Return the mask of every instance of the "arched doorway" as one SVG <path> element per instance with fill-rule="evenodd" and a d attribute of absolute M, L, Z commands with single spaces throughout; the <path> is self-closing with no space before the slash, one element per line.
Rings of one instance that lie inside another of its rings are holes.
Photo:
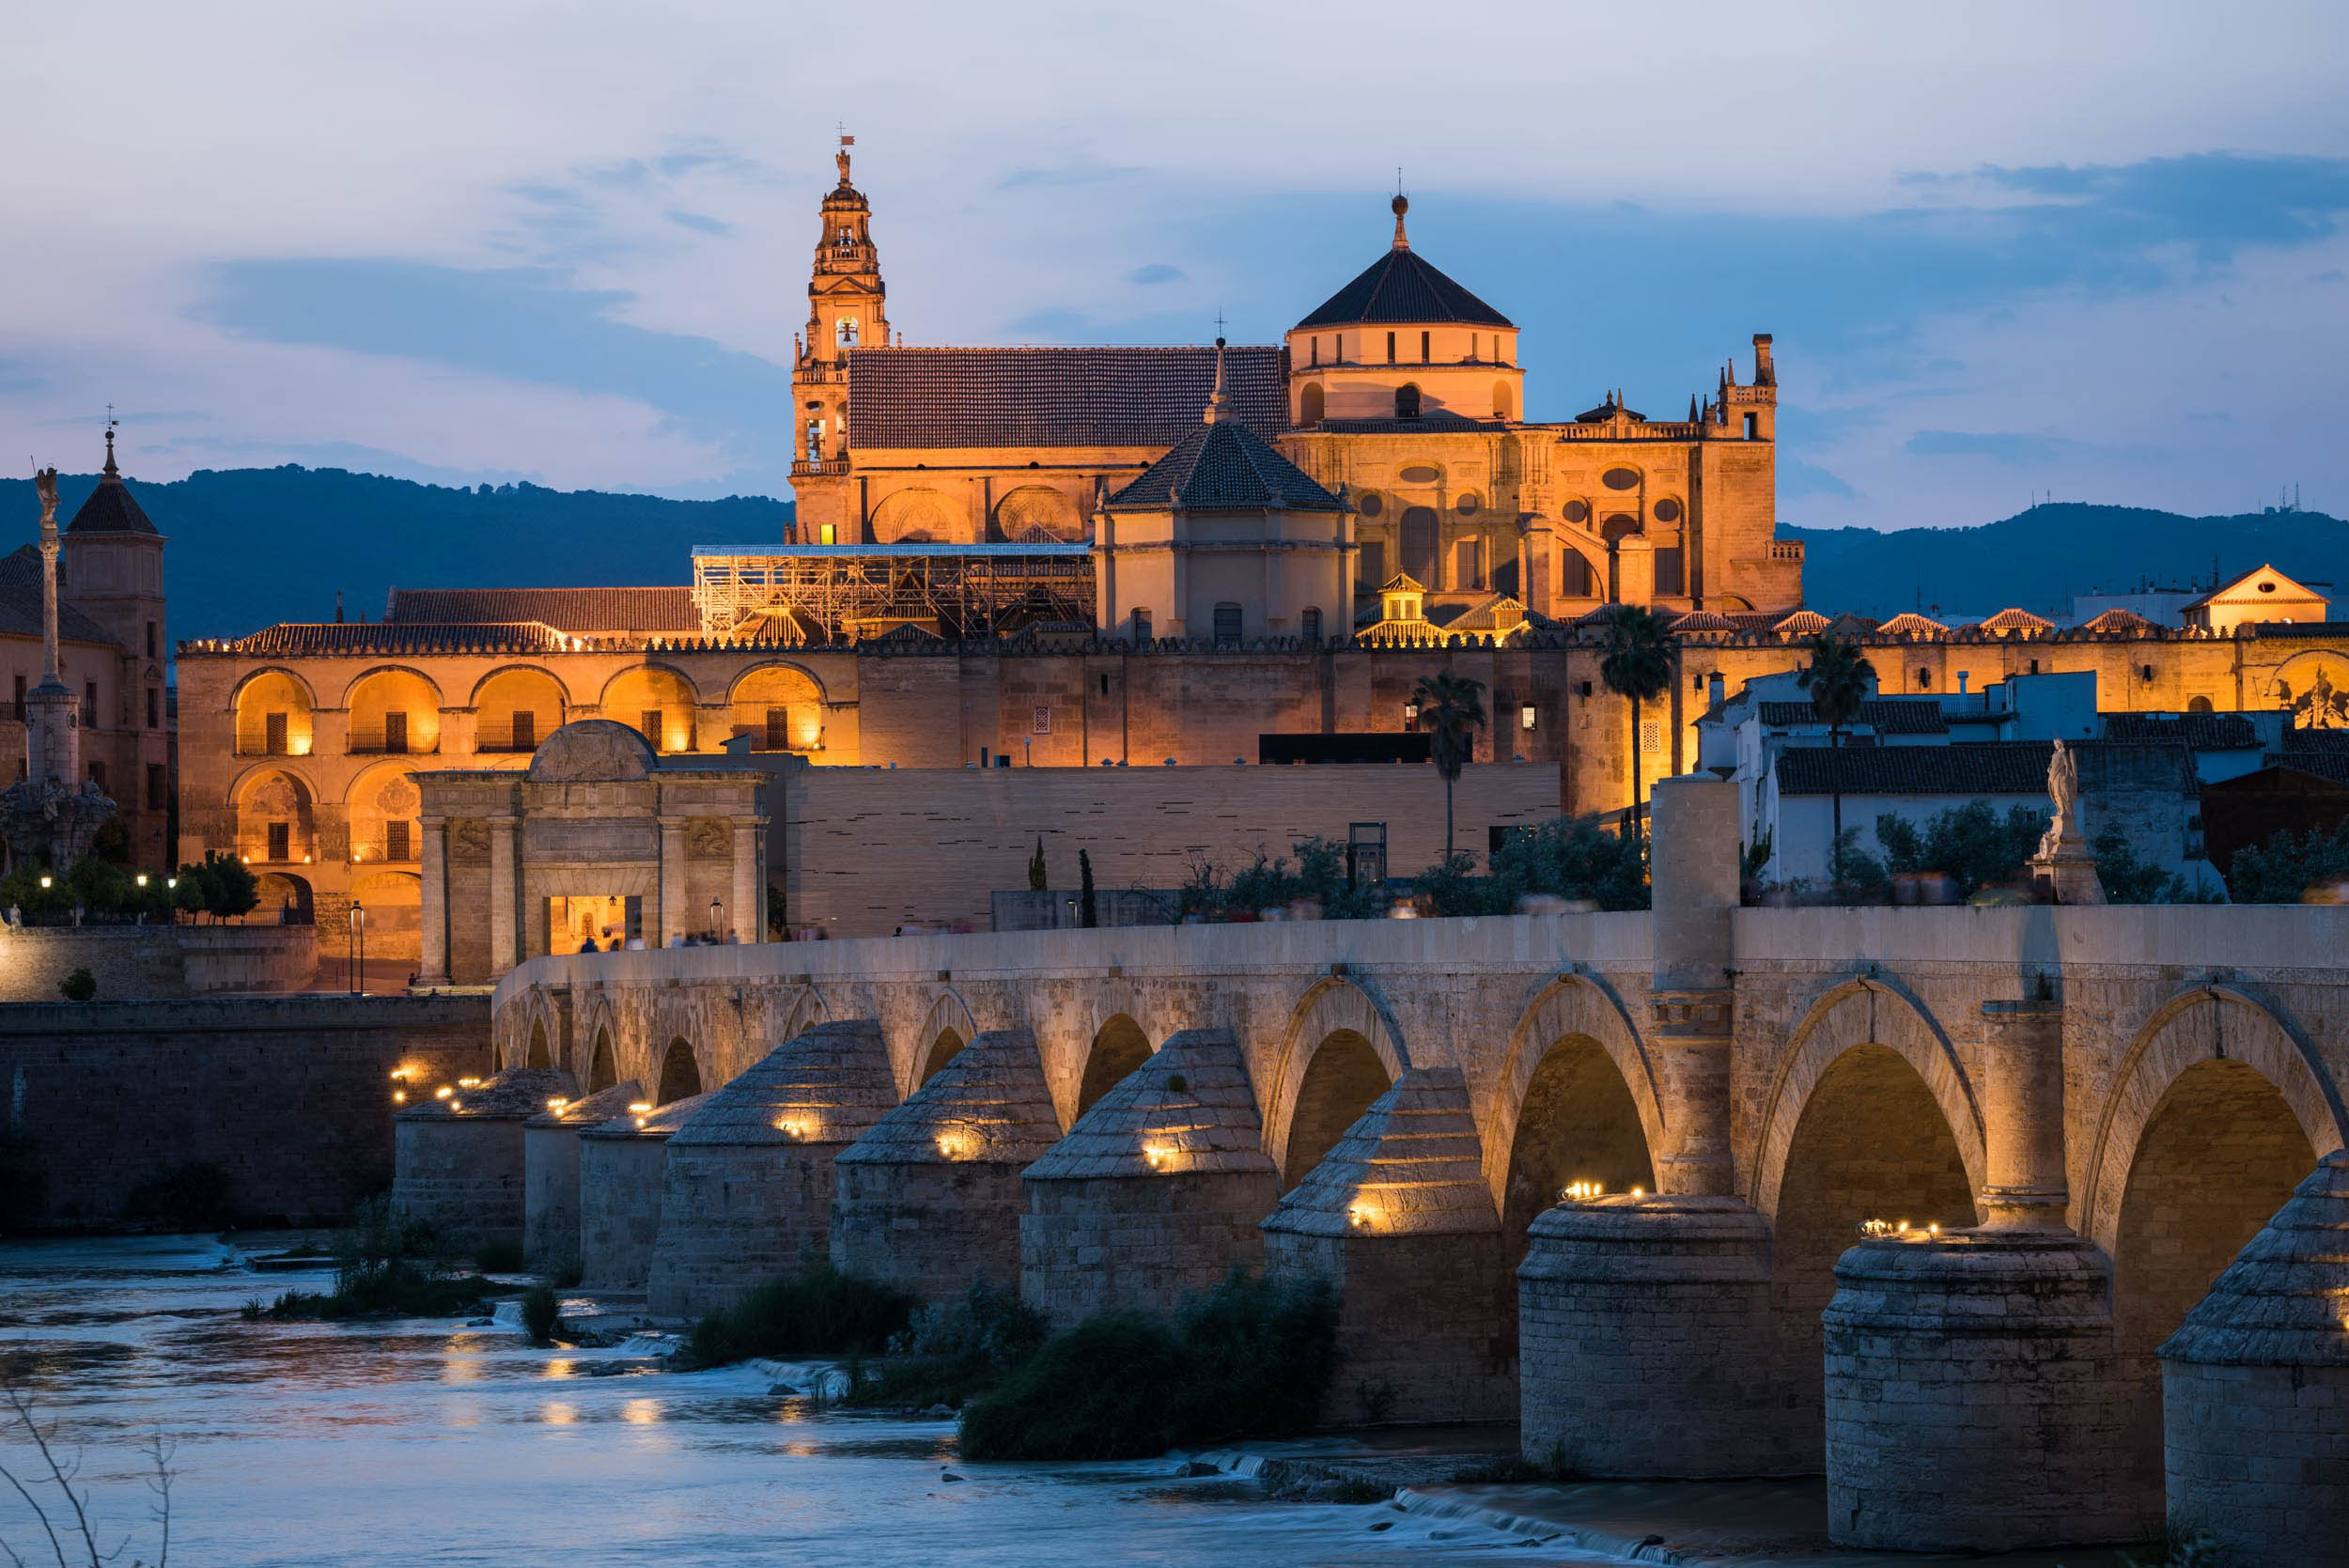
<path fill-rule="evenodd" d="M 665 1105 L 677 1100 L 691 1097 L 702 1093 L 699 1070 L 692 1046 L 681 1036 L 671 1041 L 662 1059 L 656 1105 Z"/>
<path fill-rule="evenodd" d="M 1571 1182 L 1593 1181 L 1609 1194 L 1657 1189 L 1647 1138 L 1631 1091 L 1605 1048 L 1590 1035 L 1571 1032 L 1553 1041 L 1533 1069 L 1517 1121 L 1502 1203 L 1503 1260 L 1513 1270 L 1526 1252 L 1528 1226 L 1557 1201 L 1560 1190 Z"/>
<path fill-rule="evenodd" d="M 616 1065 L 609 1032 L 599 1029 L 590 1063 L 587 1089 L 590 1094 L 617 1085 Z"/>
<path fill-rule="evenodd" d="M 1426 587 L 1437 588 L 1438 517 L 1434 509 L 1426 506 L 1411 506 L 1405 509 L 1400 520 L 1400 569 Z"/>
<path fill-rule="evenodd" d="M 2114 1247 L 2113 1303 L 2116 1342 L 2125 1374 L 2137 1381 L 2135 1480 L 2147 1488 L 2160 1485 L 2161 1442 L 2160 1374 L 2155 1351 L 2206 1293 L 2215 1279 L 2290 1197 L 2296 1184 L 2313 1169 L 2319 1157 L 2281 1093 L 2256 1067 L 2244 1061 L 2220 1058 L 2196 1062 L 2171 1080 L 2139 1138 L 2123 1191 Z"/>
<path fill-rule="evenodd" d="M 534 1020 L 531 1030 L 525 1065 L 531 1069 L 547 1068 L 552 1065 L 543 1020 Z"/>
<path fill-rule="evenodd" d="M 1781 1379 L 1796 1412 L 1788 1428 L 1809 1443 L 1822 1444 L 1824 1367 L 1821 1315 L 1835 1292 L 1834 1265 L 1866 1219 L 1906 1220 L 1913 1228 L 1970 1226 L 1977 1222 L 1972 1189 L 1957 1142 L 1926 1082 L 1901 1054 L 1881 1044 L 1862 1043 L 1846 1049 L 1823 1072 L 1799 1115 L 1787 1149 L 1774 1220 L 1771 1298 Z"/>
<path fill-rule="evenodd" d="M 924 1061 L 919 1081 L 925 1084 L 966 1047 L 967 1042 L 956 1029 L 949 1027 L 941 1030 L 935 1038 Z"/>
<path fill-rule="evenodd" d="M 253 911 L 242 919 L 244 924 L 312 924 L 315 917 L 312 887 L 305 877 L 288 873 L 272 873 L 260 874 L 256 879 L 257 903 Z"/>
<path fill-rule="evenodd" d="M 1120 1013 L 1099 1026 L 1089 1050 L 1080 1086 L 1077 1113 L 1081 1118 L 1104 1094 L 1146 1061 L 1152 1050 L 1146 1036 L 1131 1018 Z"/>
<path fill-rule="evenodd" d="M 1293 1188 L 1322 1160 L 1346 1131 L 1392 1083 L 1372 1042 L 1352 1029 L 1341 1029 L 1327 1035 L 1315 1049 L 1300 1084 L 1289 1124 L 1283 1177 L 1283 1189 Z"/>

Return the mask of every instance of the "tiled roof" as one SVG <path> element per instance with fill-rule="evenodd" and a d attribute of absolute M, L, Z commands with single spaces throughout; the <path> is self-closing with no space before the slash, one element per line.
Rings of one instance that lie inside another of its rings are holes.
<path fill-rule="evenodd" d="M 2329 620 L 2321 622 L 2246 622 L 2239 629 L 2256 638 L 2326 638 L 2335 639 L 2349 635 L 2349 621 Z"/>
<path fill-rule="evenodd" d="M 1980 795 L 2045 795 L 2053 743 L 2049 740 L 1972 742 L 1939 746 L 1807 747 L 1785 750 L 1777 758 L 1776 774 L 1781 795 L 1826 795 L 1839 778 L 1843 794 Z"/>
<path fill-rule="evenodd" d="M 1719 613 L 1706 611 L 1695 611 L 1681 615 L 1671 623 L 1671 629 L 1674 633 L 1715 630 L 1733 631 L 1742 629 L 1739 624 Z"/>
<path fill-rule="evenodd" d="M 1876 619 L 1849 612 L 1844 612 L 1835 616 L 1827 629 L 1830 635 L 1850 638 L 1865 636 L 1878 631 L 1881 623 Z"/>
<path fill-rule="evenodd" d="M 1214 383 L 1216 349 L 1203 347 L 876 348 L 849 351 L 848 428 L 852 445 L 863 448 L 1058 447 L 1081 446 L 1171 447 L 1199 424 Z M 1286 396 L 1283 349 L 1268 345 L 1226 349 L 1227 387 L 1235 418 L 1267 439 L 1285 428 Z"/>
<path fill-rule="evenodd" d="M 0 587 L 24 587 L 40 588 L 42 581 L 42 569 L 39 545 L 26 544 L 0 558 Z"/>
<path fill-rule="evenodd" d="M 1514 323 L 1407 247 L 1392 248 L 1298 324 L 1299 330 L 1327 325 L 1457 323 L 1510 328 Z"/>
<path fill-rule="evenodd" d="M 139 533 L 155 536 L 159 533 L 122 481 L 113 460 L 111 444 L 107 463 L 100 483 L 68 524 L 67 532 L 86 533 Z"/>
<path fill-rule="evenodd" d="M 1185 509 L 1342 511 L 1342 503 L 1251 429 L 1235 422 L 1198 423 L 1166 455 L 1105 503 L 1105 510 L 1160 510 L 1178 503 Z"/>
<path fill-rule="evenodd" d="M 583 634 L 701 630 L 701 621 L 689 586 L 631 587 L 391 589 L 384 621 L 404 624 L 484 624 L 537 622 L 562 631 Z"/>
<path fill-rule="evenodd" d="M 1876 629 L 1878 634 L 1888 636 L 1923 636 L 1936 637 L 1945 634 L 1948 629 L 1945 625 L 1917 613 L 1903 613 L 1890 618 Z"/>
<path fill-rule="evenodd" d="M 541 623 L 473 624 L 319 623 L 279 623 L 241 639 L 190 645 L 188 651 L 289 657 L 350 655 L 491 652 L 552 653 L 564 650 L 566 635 Z"/>
<path fill-rule="evenodd" d="M 1978 623 L 1982 629 L 1994 631 L 2022 629 L 2047 629 L 2053 624 L 2047 619 L 2019 608 L 2011 607 L 2002 610 Z"/>
<path fill-rule="evenodd" d="M 1948 724 L 1937 699 L 1864 699 L 1855 722 L 1885 734 L 1928 735 L 1948 733 Z M 1766 701 L 1757 704 L 1762 724 L 1776 728 L 1821 725 L 1812 703 L 1806 701 Z"/>
<path fill-rule="evenodd" d="M 2080 630 L 2093 632 L 2139 632 L 2155 628 L 2155 623 L 2137 613 L 2122 607 L 2114 607 L 2081 624 Z"/>
<path fill-rule="evenodd" d="M 1797 611 L 1778 620 L 1772 625 L 1771 629 L 1783 634 L 1810 636 L 1826 630 L 1833 624 L 1827 616 L 1807 609 Z"/>
<path fill-rule="evenodd" d="M 0 635 L 42 638 L 42 596 L 37 576 L 33 586 L 0 585 Z M 61 601 L 59 605 L 59 636 L 67 641 L 112 645 L 116 640 L 110 632 L 74 606 Z"/>
<path fill-rule="evenodd" d="M 2291 750 L 2265 753 L 2262 764 L 2267 768 L 2286 768 L 2308 773 L 2339 784 L 2349 785 L 2349 751 Z"/>
<path fill-rule="evenodd" d="M 2104 715 L 2104 739 L 2179 742 L 2196 751 L 2249 749 L 2259 743 L 2257 731 L 2246 716 L 2232 712 L 2195 713 L 2170 715 L 2115 712 Z"/>

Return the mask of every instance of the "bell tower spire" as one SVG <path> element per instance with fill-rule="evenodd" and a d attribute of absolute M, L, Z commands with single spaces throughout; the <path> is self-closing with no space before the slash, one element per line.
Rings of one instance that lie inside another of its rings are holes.
<path fill-rule="evenodd" d="M 793 359 L 793 482 L 799 536 L 811 540 L 844 536 L 839 531 L 856 520 L 847 514 L 846 479 L 849 433 L 847 427 L 848 379 L 853 352 L 889 348 L 892 334 L 886 315 L 886 289 L 870 229 L 870 206 L 852 181 L 853 135 L 841 129 L 834 158 L 838 179 L 819 202 L 819 231 L 808 283 L 809 317 Z"/>

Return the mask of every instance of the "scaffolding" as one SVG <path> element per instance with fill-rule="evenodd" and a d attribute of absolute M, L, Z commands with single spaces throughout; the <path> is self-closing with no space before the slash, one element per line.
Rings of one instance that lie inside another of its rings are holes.
<path fill-rule="evenodd" d="M 858 642 L 911 629 L 940 638 L 1008 636 L 1031 629 L 1090 630 L 1096 624 L 1096 589 L 1090 547 L 1082 543 L 957 544 L 910 543 L 883 545 L 695 546 L 692 594 L 705 634 L 772 643 Z"/>

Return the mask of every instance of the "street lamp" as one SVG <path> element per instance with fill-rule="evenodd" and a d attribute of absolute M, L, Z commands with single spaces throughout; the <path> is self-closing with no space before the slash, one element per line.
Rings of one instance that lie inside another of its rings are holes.
<path fill-rule="evenodd" d="M 708 907 L 709 912 L 708 936 L 714 940 L 719 936 L 722 912 L 722 901 L 713 895 Z"/>
<path fill-rule="evenodd" d="M 354 898 L 349 915 L 353 955 L 350 992 L 355 995 L 365 996 L 365 950 L 366 912 L 362 904 Z"/>

